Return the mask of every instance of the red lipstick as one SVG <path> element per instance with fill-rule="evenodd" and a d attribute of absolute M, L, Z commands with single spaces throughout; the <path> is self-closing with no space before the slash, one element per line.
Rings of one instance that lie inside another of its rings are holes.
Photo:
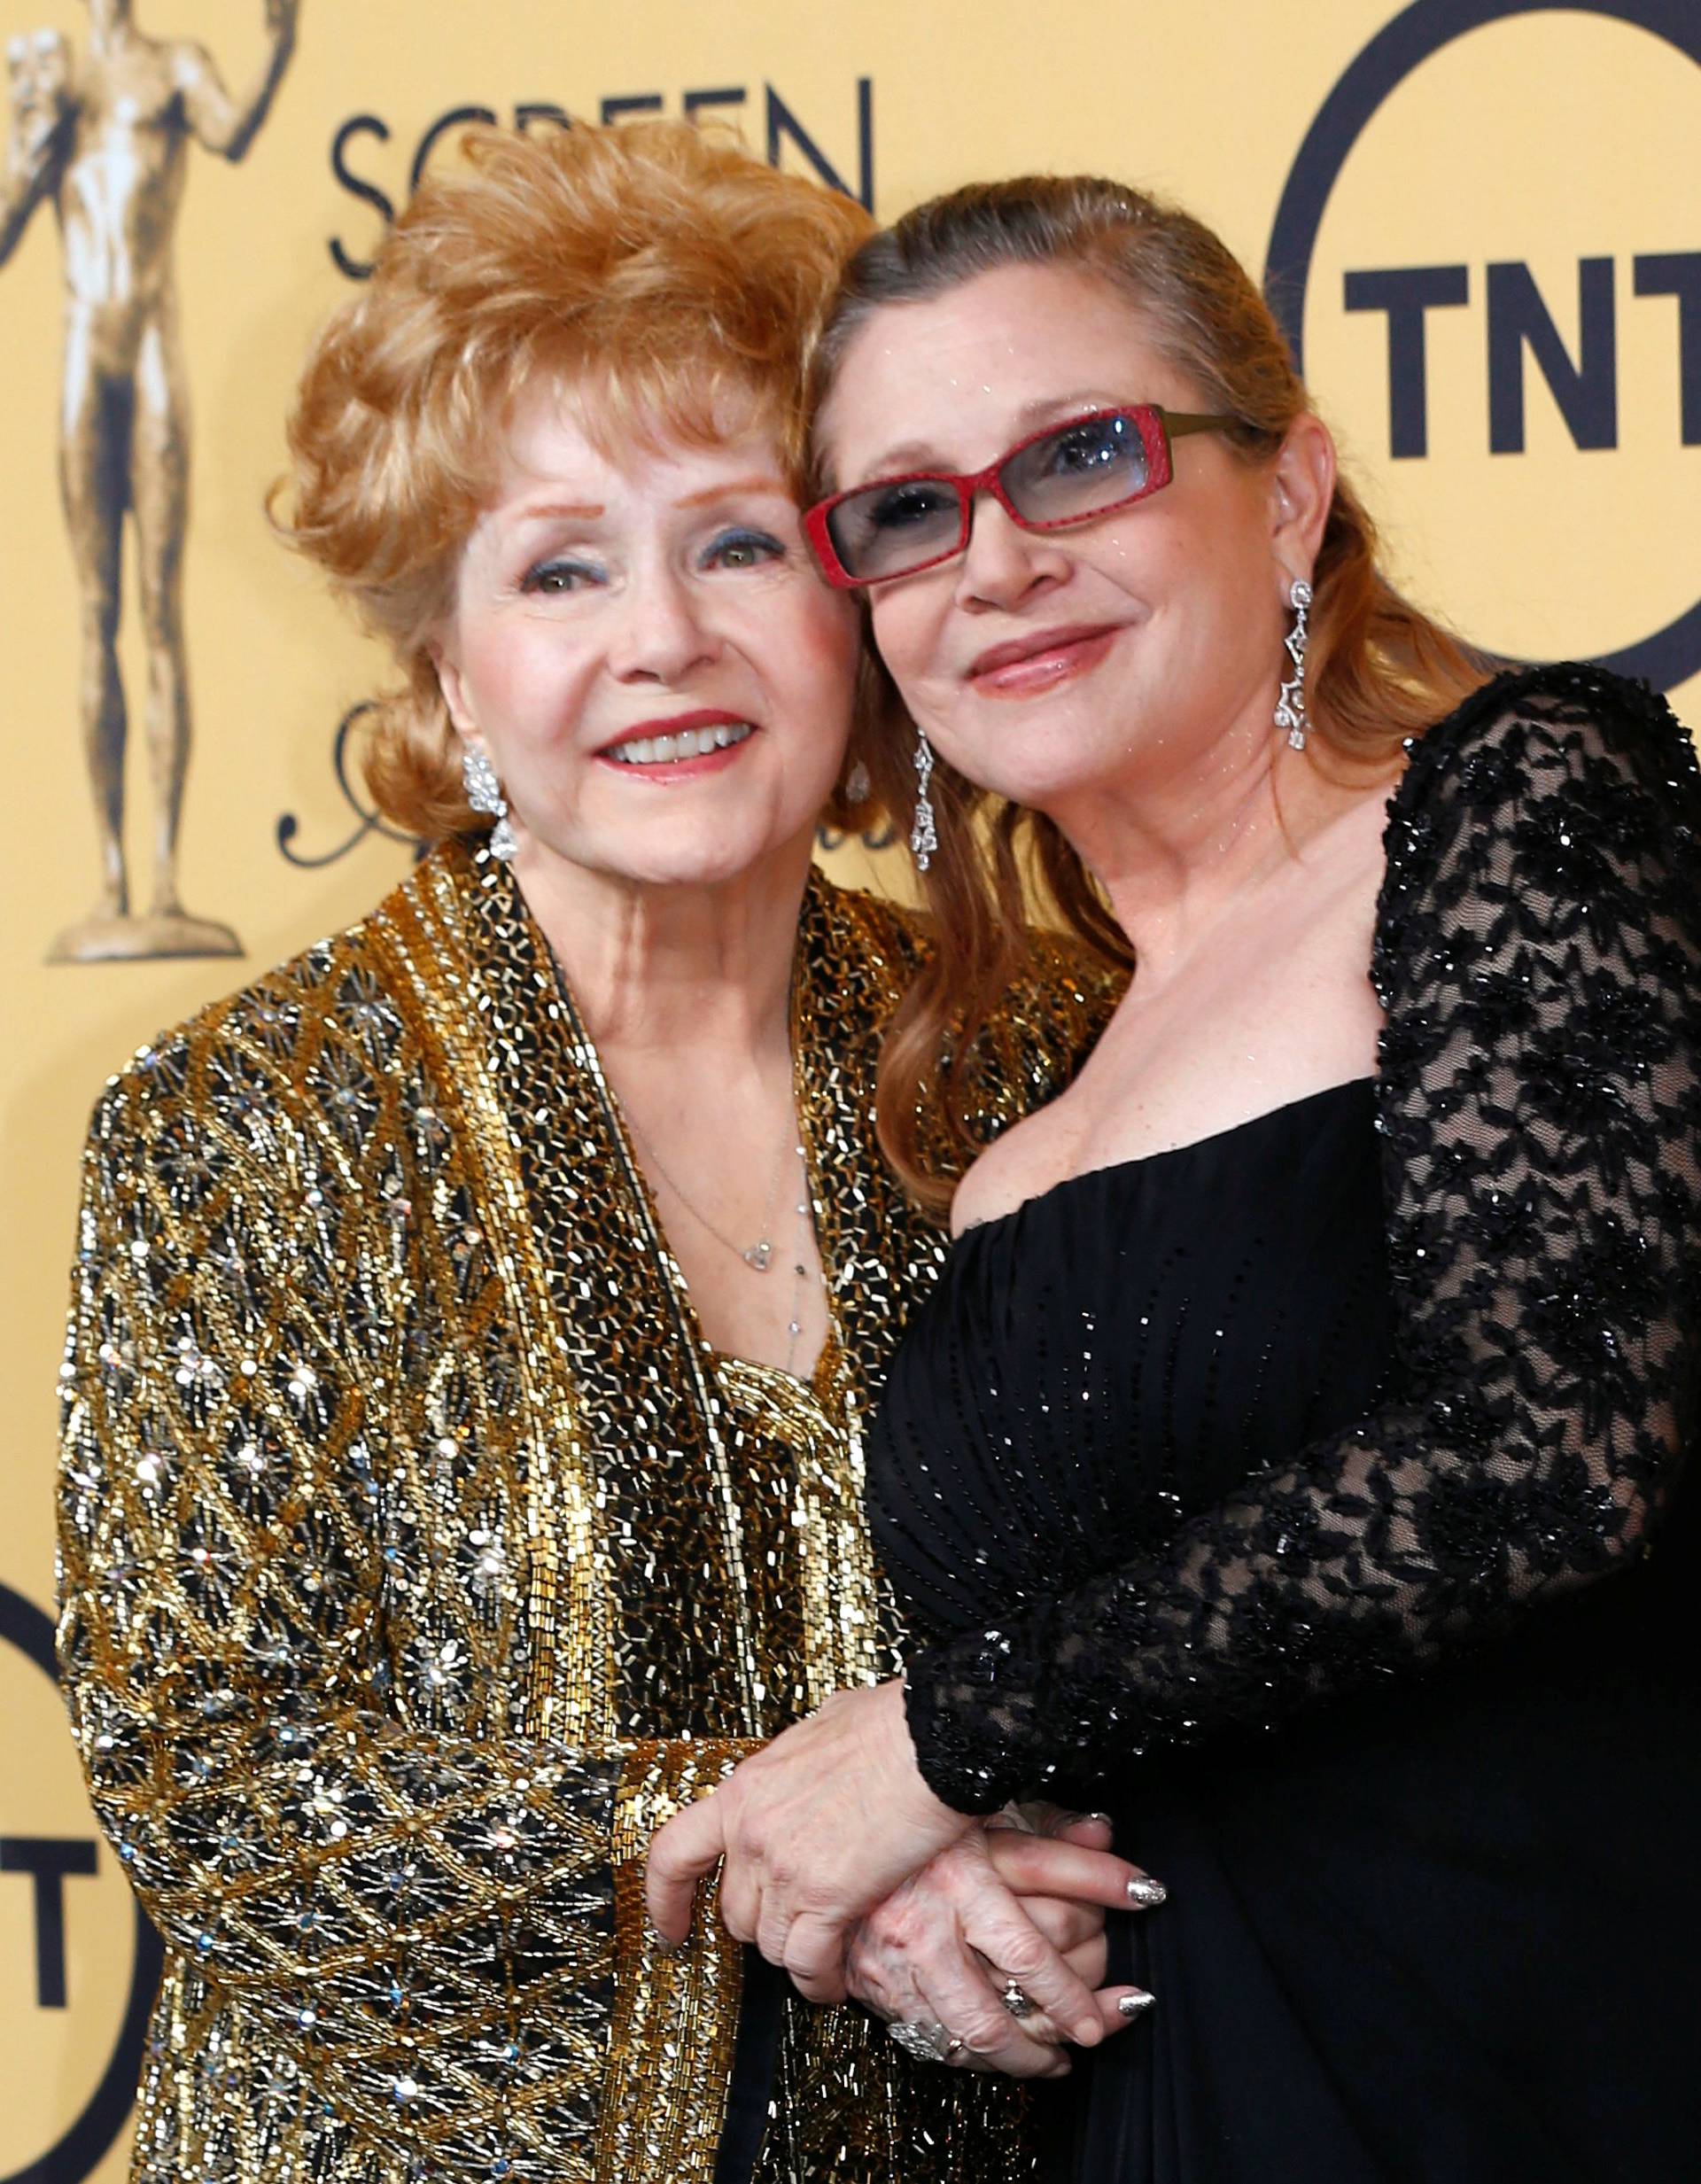
<path fill-rule="evenodd" d="M 599 756 L 625 743 L 720 726 L 749 726 L 743 717 L 721 709 L 695 709 L 672 716 L 651 718 L 622 728 L 605 741 L 594 755 Z"/>

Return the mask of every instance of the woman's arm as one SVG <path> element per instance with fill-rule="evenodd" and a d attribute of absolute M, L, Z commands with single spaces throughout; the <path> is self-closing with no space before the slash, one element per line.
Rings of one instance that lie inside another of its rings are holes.
<path fill-rule="evenodd" d="M 1037 1939 L 1060 1953 L 1071 1973 L 1093 1994 L 1106 2034 L 1124 2029 L 1153 1999 L 1138 1986 L 1107 1986 L 1106 1912 L 1153 1909 L 1167 1893 L 1138 1868 L 1110 1854 L 1111 1824 L 1103 1815 L 1073 1815 L 1054 1807 L 1028 1807 L 1025 1813 L 1045 1816 L 1038 1828 L 1012 1814 L 970 1830 L 859 1923 L 850 1939 L 845 1967 L 848 1994 L 884 2020 L 938 2023 L 964 2042 L 958 2064 L 1020 2076 L 1067 2076 L 1070 2065 L 1060 2051 L 1065 2036 L 1029 1992 L 1021 1972 Z M 1014 1981 L 1021 2008 L 1013 2014 L 1007 1997 Z"/>
<path fill-rule="evenodd" d="M 1535 1600 L 1608 1577 L 1643 1552 L 1694 1425 L 1701 1194 L 1701 789 L 1689 740 L 1659 702 L 1587 669 L 1497 686 L 1416 757 L 1394 806 L 1375 977 L 1387 1014 L 1379 1084 L 1400 1384 L 1388 1402 L 1353 1428 L 1274 1468 L 1181 1528 L 1162 1551 L 1091 1581 L 1006 1625 L 925 1652 L 910 1667 L 908 1718 L 925 1780 L 952 1809 L 980 1813 L 1064 1774 L 1076 1780 L 1223 1724 L 1263 1724 L 1301 1705 L 1413 1669 L 1505 1625 Z"/>
<path fill-rule="evenodd" d="M 65 1389 L 59 1649 L 65 1684 L 97 1815 L 150 1911 L 174 1947 L 247 2011 L 322 2094 L 374 2139 L 446 2168 L 485 2174 L 506 2141 L 541 2174 L 589 2178 L 593 2135 L 610 2066 L 611 1989 L 649 1830 L 720 1775 L 742 1747 L 679 1744 L 568 1752 L 503 1733 L 461 1734 L 431 1693 L 475 1676 L 474 1649 L 507 1644 L 470 1596 L 399 1658 L 384 1637 L 409 1555 L 395 1481 L 431 1449 L 396 1445 L 387 1403 L 403 1337 L 359 1222 L 360 1187 L 346 1176 L 347 1207 L 326 1203 L 338 1160 L 299 1166 L 282 1128 L 257 1152 L 241 1117 L 275 1109 L 234 1047 L 204 1066 L 222 1087 L 216 1100 L 183 1098 L 181 1047 L 118 1084 L 101 1103 L 87 1154 Z M 407 1677 L 408 1727 L 389 1693 Z"/>
<path fill-rule="evenodd" d="M 1415 1668 L 1504 1627 L 1542 1598 L 1611 1577 L 1645 1551 L 1695 1425 L 1701 1162 L 1701 780 L 1688 737 L 1657 699 L 1583 668 L 1495 685 L 1417 753 L 1394 804 L 1374 975 L 1387 1015 L 1380 1081 L 1400 1389 L 1358 1426 L 1258 1476 L 1149 1556 L 1099 1576 L 1004 1626 L 920 1652 L 900 1687 L 844 1694 L 773 1743 L 657 1838 L 648 1886 L 657 1923 L 680 1922 L 691 1876 L 726 1851 L 722 1897 L 751 1908 L 762 1948 L 819 2000 L 842 1992 L 845 1931 L 891 1888 L 913 1844 L 1063 1776 L 1076 1782 L 1216 1727 L 1256 1722 Z"/>

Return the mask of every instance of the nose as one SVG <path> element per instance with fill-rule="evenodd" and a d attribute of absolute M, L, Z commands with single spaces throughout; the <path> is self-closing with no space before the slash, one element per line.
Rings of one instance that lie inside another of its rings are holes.
<path fill-rule="evenodd" d="M 627 591 L 619 628 L 610 649 L 610 664 L 614 675 L 622 681 L 677 683 L 692 670 L 712 661 L 719 652 L 721 641 L 703 617 L 701 600 L 670 570 L 649 570 L 634 578 Z"/>
<path fill-rule="evenodd" d="M 973 508 L 969 540 L 959 569 L 956 602 L 967 610 L 1010 608 L 1028 599 L 1034 592 L 1065 581 L 1070 564 L 1068 556 L 1049 534 L 1029 531 L 1017 525 L 991 494 L 978 495 Z"/>

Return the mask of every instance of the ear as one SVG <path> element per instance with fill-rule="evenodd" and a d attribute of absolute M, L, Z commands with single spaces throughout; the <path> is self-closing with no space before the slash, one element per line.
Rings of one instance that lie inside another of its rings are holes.
<path fill-rule="evenodd" d="M 1284 600 L 1288 584 L 1296 578 L 1310 579 L 1334 494 L 1337 467 L 1333 441 L 1326 427 L 1317 416 L 1307 412 L 1296 418 L 1289 428 L 1270 472 L 1271 542 Z"/>
<path fill-rule="evenodd" d="M 435 638 L 429 641 L 425 648 L 431 661 L 453 727 L 462 741 L 476 747 L 483 741 L 472 712 L 461 669 L 444 642 Z"/>

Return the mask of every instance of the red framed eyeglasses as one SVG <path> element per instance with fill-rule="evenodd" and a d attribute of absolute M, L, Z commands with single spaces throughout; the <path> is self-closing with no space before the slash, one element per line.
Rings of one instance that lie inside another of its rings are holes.
<path fill-rule="evenodd" d="M 862 587 L 919 572 L 961 555 L 969 542 L 974 498 L 989 492 L 1019 527 L 1038 532 L 1066 529 L 1131 504 L 1165 487 L 1174 476 L 1170 442 L 1189 433 L 1231 429 L 1241 421 L 1230 416 L 1175 412 L 1147 403 L 1080 414 L 1030 435 L 977 474 L 918 472 L 886 478 L 827 498 L 805 511 L 805 532 L 827 581 L 841 588 Z"/>

